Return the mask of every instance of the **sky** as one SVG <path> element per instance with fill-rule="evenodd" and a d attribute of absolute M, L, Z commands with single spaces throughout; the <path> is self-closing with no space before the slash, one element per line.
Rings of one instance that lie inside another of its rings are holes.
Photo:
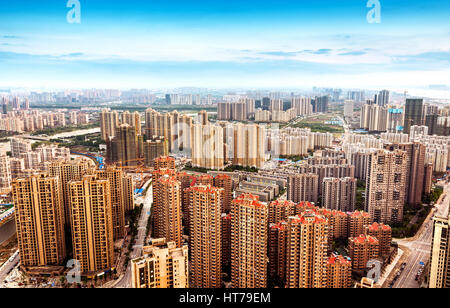
<path fill-rule="evenodd" d="M 367 15 L 371 9 L 367 7 L 368 0 L 276 0 L 266 1 L 208 0 L 184 1 L 172 0 L 120 1 L 80 0 L 80 23 L 69 23 L 67 19 L 67 0 L 23 0 L 19 1 L 0 1 L 0 87 L 61 88 L 139 88 L 184 87 L 233 88 L 303 88 L 315 86 L 354 88 L 384 88 L 396 90 L 427 87 L 432 84 L 450 85 L 450 1 L 380 0 L 380 23 L 368 23 Z"/>

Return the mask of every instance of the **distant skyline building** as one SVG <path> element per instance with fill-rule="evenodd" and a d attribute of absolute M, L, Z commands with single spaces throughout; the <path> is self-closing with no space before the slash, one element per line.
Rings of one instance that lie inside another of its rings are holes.
<path fill-rule="evenodd" d="M 424 124 L 423 121 L 424 120 L 423 113 L 423 99 L 407 99 L 406 102 L 405 106 L 404 127 L 404 133 L 409 134 L 410 130 L 413 125 L 419 125 L 419 126 Z"/>

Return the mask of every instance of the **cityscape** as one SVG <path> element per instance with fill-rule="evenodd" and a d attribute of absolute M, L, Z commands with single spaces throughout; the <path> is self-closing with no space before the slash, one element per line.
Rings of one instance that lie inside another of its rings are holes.
<path fill-rule="evenodd" d="M 48 1 L 35 7 L 37 20 L 48 17 L 49 27 L 61 22 L 54 35 L 42 24 L 35 31 L 22 17 L 33 13 L 17 4 L 0 4 L 6 31 L 0 40 L 0 138 L 0 289 L 18 288 L 67 289 L 93 288 L 116 289 L 190 289 L 175 299 L 179 303 L 211 304 L 218 299 L 201 292 L 205 289 L 228 290 L 222 299 L 226 303 L 275 303 L 272 290 L 310 288 L 345 289 L 450 288 L 450 85 L 448 9 L 434 16 L 436 20 L 447 17 L 445 34 L 431 20 L 417 37 L 432 33 L 420 47 L 420 59 L 393 53 L 407 51 L 390 49 L 393 63 L 361 63 L 388 56 L 375 49 L 346 50 L 356 42 L 336 39 L 330 49 L 316 47 L 315 38 L 305 50 L 294 52 L 289 30 L 297 24 L 284 25 L 290 10 L 276 10 L 270 0 L 254 10 L 243 5 L 230 10 L 222 6 L 204 9 L 212 15 L 197 20 L 196 3 L 190 17 L 183 14 L 183 3 L 170 15 L 165 4 L 156 4 L 160 13 L 147 13 L 157 19 L 148 23 L 140 20 L 150 3 L 137 10 L 135 2 L 112 4 L 111 12 L 117 19 L 120 10 L 134 21 L 121 27 L 104 21 L 96 0 L 89 4 L 81 0 L 54 9 Z M 368 33 L 374 40 L 385 31 L 396 31 L 401 44 L 409 32 L 391 21 L 395 5 L 373 0 L 362 7 L 361 27 L 381 27 Z M 138 27 L 134 23 L 161 28 L 160 48 L 149 47 L 135 37 L 142 29 L 126 38 L 113 38 Z M 256 12 L 262 16 L 274 12 L 274 33 L 258 22 L 245 27 L 245 18 Z M 281 51 L 277 51 L 250 34 L 260 26 Z M 192 41 L 169 42 L 172 35 L 192 31 Z M 118 32 L 102 36 L 92 18 Z M 329 24 L 346 30 L 353 17 L 341 22 L 330 17 Z M 236 18 L 228 31 L 221 28 L 221 18 Z M 240 25 L 243 30 L 232 44 L 228 35 Z M 211 35 L 223 31 L 223 42 L 215 46 Z M 425 21 L 436 7 L 423 7 Z M 343 1 L 346 9 L 354 13 L 353 1 Z M 239 298 L 233 289 L 250 290 Z M 444 40 L 437 50 L 431 42 L 438 39 Z M 209 30 L 195 28 L 204 23 L 211 23 Z M 86 45 L 96 32 L 99 41 Z M 66 30 L 74 41 L 66 46 Z M 306 9 L 300 4 L 292 4 L 292 10 Z M 321 8 L 311 5 L 309 15 Z M 359 66 L 360 72 L 349 71 L 352 66 Z M 337 57 L 335 50 L 349 54 Z M 386 40 L 378 45 L 395 44 Z M 109 50 L 107 57 L 100 45 Z M 345 61 L 335 59 L 352 56 Z"/>

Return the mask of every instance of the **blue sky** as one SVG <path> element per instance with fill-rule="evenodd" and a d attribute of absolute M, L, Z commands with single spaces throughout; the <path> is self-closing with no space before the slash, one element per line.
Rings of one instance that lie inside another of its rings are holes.
<path fill-rule="evenodd" d="M 381 24 L 369 24 L 365 18 L 370 9 L 366 7 L 367 0 L 229 1 L 200 0 L 192 1 L 115 1 L 81 0 L 81 24 L 69 24 L 66 19 L 66 0 L 22 1 L 0 1 L 0 86 L 63 88 L 97 87 L 128 88 L 144 87 L 148 88 L 190 86 L 222 88 L 231 87 L 305 87 L 318 86 L 366 88 L 401 88 L 426 86 L 430 84 L 450 84 L 450 1 L 381 0 Z"/>

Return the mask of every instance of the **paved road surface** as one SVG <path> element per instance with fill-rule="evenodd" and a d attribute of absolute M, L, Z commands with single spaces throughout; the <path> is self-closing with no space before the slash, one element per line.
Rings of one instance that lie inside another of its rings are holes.
<path fill-rule="evenodd" d="M 142 210 L 141 216 L 138 223 L 138 234 L 136 237 L 136 244 L 133 248 L 132 252 L 130 254 L 130 260 L 139 257 L 142 253 L 142 249 L 144 242 L 146 234 L 146 228 L 153 201 L 153 187 L 151 186 L 148 190 L 144 200 L 144 206 Z M 131 288 L 131 264 L 130 262 L 124 275 L 121 279 L 115 286 L 115 288 Z"/>
<path fill-rule="evenodd" d="M 13 260 L 13 261 L 8 264 L 1 269 L 0 274 L 0 285 L 2 284 L 7 277 L 11 270 L 17 266 L 19 262 L 20 258 L 19 254 L 17 254 Z"/>
<path fill-rule="evenodd" d="M 425 221 L 423 227 L 415 240 L 408 239 L 404 240 L 397 240 L 398 243 L 409 248 L 411 252 L 406 261 L 407 264 L 405 269 L 395 284 L 393 288 L 420 288 L 419 284 L 415 279 L 416 276 L 420 268 L 420 262 L 427 263 L 430 257 L 430 253 L 433 230 L 433 220 L 431 219 Z M 448 215 L 449 211 L 450 197 L 450 184 L 447 184 L 444 188 L 444 192 L 440 200 L 436 205 L 437 210 L 436 211 L 435 216 L 440 216 L 444 217 Z"/>

